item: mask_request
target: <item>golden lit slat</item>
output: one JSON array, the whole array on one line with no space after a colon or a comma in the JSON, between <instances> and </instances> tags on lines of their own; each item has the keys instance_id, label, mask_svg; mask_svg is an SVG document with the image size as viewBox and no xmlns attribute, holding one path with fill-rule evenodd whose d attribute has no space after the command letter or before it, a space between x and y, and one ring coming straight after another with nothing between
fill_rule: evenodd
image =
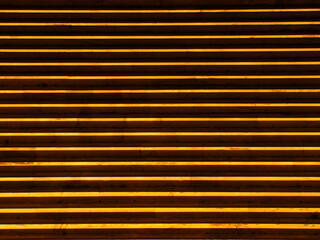
<instances>
[{"instance_id":1,"label":"golden lit slat","mask_svg":"<svg viewBox=\"0 0 320 240\"><path fill-rule=\"evenodd\" d=\"M276 121L280 122L289 121L297 121L301 122L310 121L320 121L320 118L0 118L0 122L177 122L210 122L225 121L229 122L256 121Z\"/></svg>"},{"instance_id":2,"label":"golden lit slat","mask_svg":"<svg viewBox=\"0 0 320 240\"><path fill-rule=\"evenodd\" d=\"M320 93L320 89L168 89L154 90L144 89L134 90L136 89L130 90L116 89L114 90L0 90L0 94L27 94L25 93L32 94L57 94L61 93L72 94L88 94L92 93L99 94L114 94L121 93L119 94L126 93L124 94L147 93L155 94L157 93L161 94L166 93L225 93Z\"/></svg>"},{"instance_id":3,"label":"golden lit slat","mask_svg":"<svg viewBox=\"0 0 320 240\"><path fill-rule=\"evenodd\" d=\"M278 229L294 229L309 230L313 229L316 230L320 230L320 224L267 224L263 223L259 224L249 223L250 224L238 223L132 223L134 224L126 223L94 224L81 224L70 223L66 224L0 224L0 230L55 230L86 229L139 229Z\"/></svg>"},{"instance_id":4,"label":"golden lit slat","mask_svg":"<svg viewBox=\"0 0 320 240\"><path fill-rule=\"evenodd\" d=\"M320 61L297 61L275 62L260 62L255 62L0 62L0 66L244 66L248 66L254 65L252 66L261 65L263 66L268 65L320 65Z\"/></svg>"},{"instance_id":5,"label":"golden lit slat","mask_svg":"<svg viewBox=\"0 0 320 240\"><path fill-rule=\"evenodd\" d=\"M38 53L56 53L54 52L71 53L83 52L94 53L106 53L141 52L145 53L148 52L181 52L185 53L190 52L307 52L320 51L320 48L231 48L213 49L208 49L0 49L0 52L25 52L29 53L29 52L33 53L37 52Z\"/></svg>"},{"instance_id":6,"label":"golden lit slat","mask_svg":"<svg viewBox=\"0 0 320 240\"><path fill-rule=\"evenodd\" d=\"M63 166L320 166L320 162L203 162L199 161L191 162L160 162L156 161L150 162L135 162L130 161L126 162L0 162L0 167L40 167Z\"/></svg>"},{"instance_id":7,"label":"golden lit slat","mask_svg":"<svg viewBox=\"0 0 320 240\"><path fill-rule=\"evenodd\" d=\"M246 176L235 177L225 176L210 176L206 177L198 176L142 176L118 177L111 176L113 177L0 177L0 182L58 182L81 181L143 181L204 181L217 181L221 182L226 181L247 181L251 182L266 181L274 181L281 182L279 181L306 182L320 182L320 177L286 177L278 176L274 177Z\"/></svg>"},{"instance_id":8,"label":"golden lit slat","mask_svg":"<svg viewBox=\"0 0 320 240\"><path fill-rule=\"evenodd\" d=\"M141 136L320 136L320 132L13 132L7 133L9 132L0 132L0 137L21 137L19 136L26 137L49 137L60 136L64 137L83 136L89 136L96 137L103 136L107 137L120 136L126 136L130 137Z\"/></svg>"},{"instance_id":9,"label":"golden lit slat","mask_svg":"<svg viewBox=\"0 0 320 240\"><path fill-rule=\"evenodd\" d=\"M80 103L76 104L0 104L0 108L12 108L16 107L19 108L23 108L27 107L32 108L50 107L57 108L68 108L70 107L75 108L79 107L80 108L84 107L103 108L152 108L154 107L159 108L182 107L190 107L194 108L201 107L256 107L320 107L320 103L149 103L133 103L115 104L111 103L99 104L85 104Z\"/></svg>"},{"instance_id":10,"label":"golden lit slat","mask_svg":"<svg viewBox=\"0 0 320 240\"><path fill-rule=\"evenodd\" d=\"M196 208L177 207L173 208L163 207L159 208L141 207L135 207L127 208L122 208L10 208L0 209L0 214L27 213L200 213L198 212L205 213L316 213L320 212L320 208L249 208L251 207L243 208L200 208L202 207Z\"/></svg>"},{"instance_id":11,"label":"golden lit slat","mask_svg":"<svg viewBox=\"0 0 320 240\"><path fill-rule=\"evenodd\" d=\"M53 198L51 197L59 198L63 198L72 197L70 198L79 197L95 197L93 198L102 197L315 197L320 198L320 192L1 192L0 198Z\"/></svg>"},{"instance_id":12,"label":"golden lit slat","mask_svg":"<svg viewBox=\"0 0 320 240\"><path fill-rule=\"evenodd\" d=\"M146 79L150 80L155 79L179 79L184 80L184 79L188 80L193 79L303 79L316 79L320 78L320 75L261 75L229 76L231 75L225 76L200 76L194 75L196 76L0 76L0 79L24 79L29 80L34 79L36 80L41 79L45 80L47 79L58 80L62 79L67 80L107 80L128 79L132 79L137 80L142 79Z\"/></svg>"},{"instance_id":13,"label":"golden lit slat","mask_svg":"<svg viewBox=\"0 0 320 240\"><path fill-rule=\"evenodd\" d=\"M285 21L271 22L265 21L267 22L130 22L72 22L0 22L0 26L19 26L17 27L26 26L74 26L84 27L89 26L109 26L107 27L114 26L129 26L133 27L144 26L247 26L276 25L319 25L320 21Z\"/></svg>"},{"instance_id":14,"label":"golden lit slat","mask_svg":"<svg viewBox=\"0 0 320 240\"><path fill-rule=\"evenodd\" d=\"M74 36L58 35L47 36L41 35L36 36L24 35L0 35L0 39L12 39L10 40L19 39L57 39L61 40L66 39L106 39L104 40L113 39L119 40L124 39L124 40L131 39L165 39L169 40L174 39L282 39L291 38L289 39L302 38L319 38L320 35L316 34L298 34L294 35L156 35L149 36L145 35L132 35L124 36L116 35L118 36L104 35L106 36L88 35Z\"/></svg>"},{"instance_id":15,"label":"golden lit slat","mask_svg":"<svg viewBox=\"0 0 320 240\"><path fill-rule=\"evenodd\" d=\"M229 147L224 147L0 147L0 152L21 151L30 151L28 152L35 151L319 151L320 147L300 147L302 146L294 147L236 147L238 146L233 147Z\"/></svg>"},{"instance_id":16,"label":"golden lit slat","mask_svg":"<svg viewBox=\"0 0 320 240\"><path fill-rule=\"evenodd\" d=\"M81 10L77 10L71 9L73 10L50 9L26 9L22 10L18 9L0 9L0 13L73 13L71 14L92 13L131 13L133 14L138 13L222 13L227 12L235 13L240 12L238 13L255 12L316 12L320 11L320 8L292 8L294 9L288 8L290 9L161 9L163 10L156 9L144 10L140 9L132 10L101 10L97 9L93 10L87 10L83 9Z\"/></svg>"}]
</instances>

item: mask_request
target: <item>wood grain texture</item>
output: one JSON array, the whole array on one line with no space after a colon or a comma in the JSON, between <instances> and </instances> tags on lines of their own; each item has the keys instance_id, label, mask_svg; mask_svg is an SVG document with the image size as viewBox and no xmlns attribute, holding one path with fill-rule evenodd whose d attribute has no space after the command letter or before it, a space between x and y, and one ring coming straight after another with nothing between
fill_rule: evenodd
<instances>
[{"instance_id":1,"label":"wood grain texture","mask_svg":"<svg viewBox=\"0 0 320 240\"><path fill-rule=\"evenodd\" d=\"M310 0L255 1L235 0L216 1L204 0L136 0L100 1L70 0L43 1L37 0L2 0L0 12L0 239L253 239L318 240L320 236L320 83L320 4Z\"/></svg>"}]
</instances>

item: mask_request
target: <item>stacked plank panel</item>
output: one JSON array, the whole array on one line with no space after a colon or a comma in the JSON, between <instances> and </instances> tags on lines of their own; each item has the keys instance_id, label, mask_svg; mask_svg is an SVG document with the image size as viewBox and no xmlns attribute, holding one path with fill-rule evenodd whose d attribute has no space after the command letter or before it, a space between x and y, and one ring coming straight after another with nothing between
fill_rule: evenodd
<instances>
[{"instance_id":1,"label":"stacked plank panel","mask_svg":"<svg viewBox=\"0 0 320 240\"><path fill-rule=\"evenodd\" d=\"M310 1L237 1L233 0L219 1L144 1L74 1L60 0L54 1L19 0L0 2L0 239L319 239L320 235L320 47L320 4Z\"/></svg>"}]
</instances>

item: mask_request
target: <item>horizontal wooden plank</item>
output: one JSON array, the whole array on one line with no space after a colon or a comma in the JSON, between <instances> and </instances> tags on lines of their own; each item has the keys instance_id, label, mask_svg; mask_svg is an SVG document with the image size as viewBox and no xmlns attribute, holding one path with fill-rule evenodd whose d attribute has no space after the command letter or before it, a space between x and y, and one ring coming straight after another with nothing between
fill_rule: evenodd
<instances>
[{"instance_id":1,"label":"horizontal wooden plank","mask_svg":"<svg viewBox=\"0 0 320 240\"><path fill-rule=\"evenodd\" d=\"M169 212L176 213L196 212L213 213L229 213L227 212L236 213L290 213L312 213L319 212L320 210L319 208L185 208L180 208L28 208L0 209L0 214L11 213L132 213L143 213L156 212L165 213Z\"/></svg>"},{"instance_id":2,"label":"horizontal wooden plank","mask_svg":"<svg viewBox=\"0 0 320 240\"><path fill-rule=\"evenodd\" d=\"M0 198L34 198L51 197L49 198L58 197L95 197L157 197L320 197L320 192L11 192L1 192Z\"/></svg>"},{"instance_id":3,"label":"horizontal wooden plank","mask_svg":"<svg viewBox=\"0 0 320 240\"><path fill-rule=\"evenodd\" d=\"M175 228L182 229L186 228L189 229L210 229L214 228L221 229L237 228L252 229L320 229L320 224L207 224L201 223L203 224L68 224L64 225L58 224L26 224L22 225L10 224L0 224L0 229L55 229L160 229L171 229Z\"/></svg>"}]
</instances>

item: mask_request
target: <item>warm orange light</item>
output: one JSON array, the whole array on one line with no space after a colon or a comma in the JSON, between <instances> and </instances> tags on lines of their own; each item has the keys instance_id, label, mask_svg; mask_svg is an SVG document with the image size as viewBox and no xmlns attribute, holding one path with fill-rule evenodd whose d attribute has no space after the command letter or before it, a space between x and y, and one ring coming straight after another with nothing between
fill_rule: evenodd
<instances>
[{"instance_id":1,"label":"warm orange light","mask_svg":"<svg viewBox=\"0 0 320 240\"><path fill-rule=\"evenodd\" d=\"M320 89L183 89L149 90L144 89L138 90L124 90L121 89L117 90L0 90L0 94L22 94L26 93L31 94L55 94L59 93L72 94L85 94L90 93L101 94L128 93L134 94L138 93L149 93L153 94L160 93L158 94L167 93L173 93L171 94L180 93L319 93Z\"/></svg>"},{"instance_id":2,"label":"warm orange light","mask_svg":"<svg viewBox=\"0 0 320 240\"><path fill-rule=\"evenodd\" d=\"M84 80L93 79L97 80L102 79L100 80L109 79L183 79L238 79L316 79L320 78L320 75L260 75L230 76L232 75L224 76L212 76L207 76L0 76L0 79L65 79L74 80L79 79Z\"/></svg>"},{"instance_id":3,"label":"warm orange light","mask_svg":"<svg viewBox=\"0 0 320 240\"><path fill-rule=\"evenodd\" d=\"M102 53L137 52L185 52L183 53L192 52L307 52L320 51L320 48L233 48L213 49L209 49L204 49L0 49L0 52L39 52L43 53L50 52L60 52L69 53L84 52L93 53L91 52L98 53Z\"/></svg>"},{"instance_id":4,"label":"warm orange light","mask_svg":"<svg viewBox=\"0 0 320 240\"><path fill-rule=\"evenodd\" d=\"M9 151L319 151L320 147L261 147L238 147L233 147L0 147L0 152Z\"/></svg>"},{"instance_id":5,"label":"warm orange light","mask_svg":"<svg viewBox=\"0 0 320 240\"><path fill-rule=\"evenodd\" d=\"M139 9L135 10L97 10L99 9L91 10L73 10L75 9L70 10L50 9L51 10L43 9L22 9L24 10L16 9L4 9L0 10L0 13L75 13L73 14L82 13L138 13L215 13L232 12L230 13L237 12L316 12L320 11L320 8L295 8L293 9L180 9L169 9L157 10L153 9L149 10L143 10Z\"/></svg>"},{"instance_id":6,"label":"warm orange light","mask_svg":"<svg viewBox=\"0 0 320 240\"><path fill-rule=\"evenodd\" d=\"M230 122L255 121L273 121L277 122L277 121L281 122L286 121L320 121L320 118L0 118L0 122L174 122L178 121L183 122L209 122L226 121Z\"/></svg>"},{"instance_id":7,"label":"warm orange light","mask_svg":"<svg viewBox=\"0 0 320 240\"><path fill-rule=\"evenodd\" d=\"M320 107L320 103L149 103L136 103L115 104L111 103L109 104L104 104L0 104L0 108L19 107L46 107L63 108L74 107L93 107L116 108L136 108L146 107L150 108L155 107L167 107L165 108L172 107Z\"/></svg>"},{"instance_id":8,"label":"warm orange light","mask_svg":"<svg viewBox=\"0 0 320 240\"><path fill-rule=\"evenodd\" d=\"M297 62L293 61L291 62L0 62L0 66L227 66L232 65L230 66L263 65L320 65L320 61L301 61Z\"/></svg>"},{"instance_id":9,"label":"warm orange light","mask_svg":"<svg viewBox=\"0 0 320 240\"><path fill-rule=\"evenodd\" d=\"M128 162L0 162L0 167L35 167L40 166L38 167L46 166L50 167L51 166L258 166L312 166L316 166L320 165L320 162L204 162L200 161L186 162L160 162L156 161L150 162L133 162Z\"/></svg>"},{"instance_id":10,"label":"warm orange light","mask_svg":"<svg viewBox=\"0 0 320 240\"><path fill-rule=\"evenodd\" d=\"M91 136L96 137L103 136L107 137L118 136L126 136L130 137L139 136L320 136L320 132L16 132L10 133L4 132L0 132L0 137L22 136L29 137L33 137L44 136L48 137L55 136L71 137L76 136Z\"/></svg>"},{"instance_id":11,"label":"warm orange light","mask_svg":"<svg viewBox=\"0 0 320 240\"><path fill-rule=\"evenodd\" d=\"M82 22L0 22L0 26L226 26L259 25L315 25L319 25L320 23L319 21L291 21L275 22L271 22L265 21L267 22L139 22L141 23L135 22L128 22L124 23L120 22L108 22L100 23L102 22L97 23L89 22L86 23Z\"/></svg>"}]
</instances>

